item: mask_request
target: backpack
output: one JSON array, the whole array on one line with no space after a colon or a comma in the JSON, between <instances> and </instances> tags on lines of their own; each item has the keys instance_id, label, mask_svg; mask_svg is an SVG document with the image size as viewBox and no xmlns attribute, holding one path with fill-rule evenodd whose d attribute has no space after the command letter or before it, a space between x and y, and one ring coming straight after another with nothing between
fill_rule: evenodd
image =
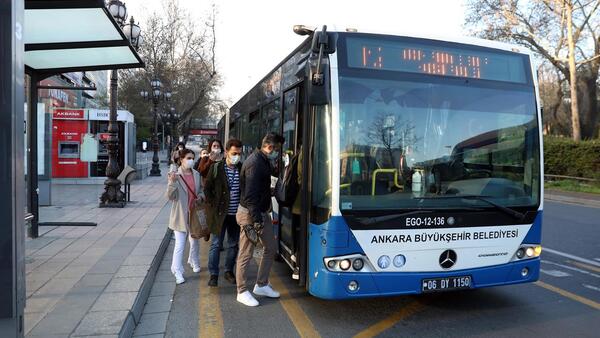
<instances>
[{"instance_id":1,"label":"backpack","mask_svg":"<svg viewBox=\"0 0 600 338\"><path fill-rule=\"evenodd\" d=\"M292 157L286 170L283 178L278 180L275 187L275 197L280 205L287 207L291 207L297 197L300 187L298 183L298 154Z\"/></svg>"}]
</instances>

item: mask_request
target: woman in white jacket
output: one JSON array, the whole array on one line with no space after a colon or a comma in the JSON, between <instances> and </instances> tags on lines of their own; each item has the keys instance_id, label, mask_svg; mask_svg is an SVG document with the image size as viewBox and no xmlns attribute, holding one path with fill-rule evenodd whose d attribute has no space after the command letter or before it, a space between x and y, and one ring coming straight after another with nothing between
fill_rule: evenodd
<instances>
[{"instance_id":1,"label":"woman in white jacket","mask_svg":"<svg viewBox=\"0 0 600 338\"><path fill-rule=\"evenodd\" d=\"M169 228L173 230L175 235L175 244L171 270L176 279L176 283L179 284L186 282L183 276L184 271L183 262L183 256L186 239L190 244L190 248L188 262L195 273L200 273L199 252L199 243L198 239L193 239L189 234L189 210L192 205L200 206L204 201L204 195L200 175L197 171L193 169L195 153L189 149L184 149L180 151L178 160L179 168L175 171L168 172L168 178L167 197L172 203L169 224Z\"/></svg>"}]
</instances>

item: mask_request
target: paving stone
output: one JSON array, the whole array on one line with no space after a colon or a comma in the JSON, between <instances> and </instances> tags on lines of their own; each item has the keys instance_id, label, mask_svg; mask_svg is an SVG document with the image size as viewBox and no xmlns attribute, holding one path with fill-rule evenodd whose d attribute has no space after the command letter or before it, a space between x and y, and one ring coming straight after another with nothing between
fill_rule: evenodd
<instances>
[{"instance_id":1,"label":"paving stone","mask_svg":"<svg viewBox=\"0 0 600 338\"><path fill-rule=\"evenodd\" d=\"M133 306L135 300L138 294L137 292L106 292L101 294L91 309L91 311L102 311L125 310L130 310Z\"/></svg>"},{"instance_id":2,"label":"paving stone","mask_svg":"<svg viewBox=\"0 0 600 338\"><path fill-rule=\"evenodd\" d=\"M53 279L49 281L36 292L33 296L61 296L65 294L76 284L79 279L77 278L65 278L61 279Z\"/></svg>"},{"instance_id":3,"label":"paving stone","mask_svg":"<svg viewBox=\"0 0 600 338\"><path fill-rule=\"evenodd\" d=\"M49 278L46 278L42 280L39 280L31 278L26 278L26 291L29 297L31 295L44 285L44 284L48 282Z\"/></svg>"},{"instance_id":4,"label":"paving stone","mask_svg":"<svg viewBox=\"0 0 600 338\"><path fill-rule=\"evenodd\" d=\"M74 278L79 279L83 277L90 268L90 266L67 266L67 267L60 271L54 278L62 279L63 278Z\"/></svg>"},{"instance_id":5,"label":"paving stone","mask_svg":"<svg viewBox=\"0 0 600 338\"><path fill-rule=\"evenodd\" d=\"M159 270L156 275L155 278L155 282L169 282L174 280L173 274L170 271L166 270Z\"/></svg>"},{"instance_id":6,"label":"paving stone","mask_svg":"<svg viewBox=\"0 0 600 338\"><path fill-rule=\"evenodd\" d=\"M172 304L172 295L166 295L164 296L153 296L149 297L147 302L144 308L143 313L151 313L166 312L170 311Z\"/></svg>"},{"instance_id":7,"label":"paving stone","mask_svg":"<svg viewBox=\"0 0 600 338\"><path fill-rule=\"evenodd\" d=\"M24 317L24 328L25 334L28 334L43 318L45 314L44 312L25 312Z\"/></svg>"},{"instance_id":8,"label":"paving stone","mask_svg":"<svg viewBox=\"0 0 600 338\"><path fill-rule=\"evenodd\" d=\"M170 312L163 312L161 313L153 313L143 314L135 330L134 336L138 336L152 334L159 334L165 332L168 318Z\"/></svg>"},{"instance_id":9,"label":"paving stone","mask_svg":"<svg viewBox=\"0 0 600 338\"><path fill-rule=\"evenodd\" d=\"M68 312L69 313L61 312L56 312L54 313L50 313L43 318L30 332L31 335L37 335L41 336L52 335L69 335L77 326L85 314L84 311L79 317L76 313Z\"/></svg>"},{"instance_id":10,"label":"paving stone","mask_svg":"<svg viewBox=\"0 0 600 338\"><path fill-rule=\"evenodd\" d=\"M73 336L92 336L118 334L120 331L128 315L128 311L104 311L100 312L91 312L86 315L76 329Z\"/></svg>"},{"instance_id":11,"label":"paving stone","mask_svg":"<svg viewBox=\"0 0 600 338\"><path fill-rule=\"evenodd\" d=\"M171 282L155 282L151 290L150 295L151 296L169 295L170 296L174 294L175 289L176 285L174 277Z\"/></svg>"},{"instance_id":12,"label":"paving stone","mask_svg":"<svg viewBox=\"0 0 600 338\"><path fill-rule=\"evenodd\" d=\"M154 259L155 258L155 254L147 254L149 255L129 256L123 263L123 265L150 265Z\"/></svg>"},{"instance_id":13,"label":"paving stone","mask_svg":"<svg viewBox=\"0 0 600 338\"><path fill-rule=\"evenodd\" d=\"M91 270L92 271L96 273L109 273L113 274L117 272L121 265L123 261L124 260L118 259L112 259L110 260L103 260L99 261L95 264L94 265Z\"/></svg>"},{"instance_id":14,"label":"paving stone","mask_svg":"<svg viewBox=\"0 0 600 338\"><path fill-rule=\"evenodd\" d=\"M105 287L110 281L112 279L114 275L112 274L102 274L92 273L88 272L88 273L84 275L80 281L79 280L78 285L85 286L98 286Z\"/></svg>"},{"instance_id":15,"label":"paving stone","mask_svg":"<svg viewBox=\"0 0 600 338\"><path fill-rule=\"evenodd\" d=\"M54 304L58 301L59 297L55 296L53 297L47 296L34 295L30 297L26 300L26 305L24 311L26 313L33 313L40 312L43 314L45 314L50 306Z\"/></svg>"},{"instance_id":16,"label":"paving stone","mask_svg":"<svg viewBox=\"0 0 600 338\"><path fill-rule=\"evenodd\" d=\"M26 240L27 303L25 325L29 337L104 336L117 337L124 325L130 327L133 323L129 314L165 235L170 208L162 196L164 181L148 180L134 187L133 195L140 196L139 203L123 209L98 209L96 197L91 198L89 187L62 187L61 197L68 206L60 207L43 207L40 211L45 220L60 222L79 221L94 221L98 226L86 228L68 226L54 227L45 227L40 238ZM170 310L170 301L175 288L175 282L170 280L153 288L155 293L167 293L147 301L151 315ZM167 318L160 317L161 332L165 330ZM159 275L160 280L169 278L168 271ZM152 317L146 317L146 327L152 323ZM153 333L154 329L150 327L147 332Z\"/></svg>"},{"instance_id":17,"label":"paving stone","mask_svg":"<svg viewBox=\"0 0 600 338\"><path fill-rule=\"evenodd\" d=\"M147 275L150 268L150 265L131 265L125 266L125 265L120 267L115 276L116 277L143 277Z\"/></svg>"},{"instance_id":18,"label":"paving stone","mask_svg":"<svg viewBox=\"0 0 600 338\"><path fill-rule=\"evenodd\" d=\"M134 256L141 255L153 255L156 253L157 249L156 247L136 247L131 253L131 255L136 255Z\"/></svg>"},{"instance_id":19,"label":"paving stone","mask_svg":"<svg viewBox=\"0 0 600 338\"><path fill-rule=\"evenodd\" d=\"M74 315L80 315L81 319L89 310L102 292L102 288L96 287L97 289L96 293L82 293L72 290L66 295L57 302L55 306L50 313L68 313Z\"/></svg>"},{"instance_id":20,"label":"paving stone","mask_svg":"<svg viewBox=\"0 0 600 338\"><path fill-rule=\"evenodd\" d=\"M123 278L113 278L107 287L105 292L137 292L139 291L145 277L125 277Z\"/></svg>"}]
</instances>

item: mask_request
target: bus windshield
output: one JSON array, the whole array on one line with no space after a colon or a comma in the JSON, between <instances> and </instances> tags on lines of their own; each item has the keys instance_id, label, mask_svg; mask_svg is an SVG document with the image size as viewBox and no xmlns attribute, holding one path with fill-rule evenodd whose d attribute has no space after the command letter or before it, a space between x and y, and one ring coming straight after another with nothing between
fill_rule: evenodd
<instances>
[{"instance_id":1,"label":"bus windshield","mask_svg":"<svg viewBox=\"0 0 600 338\"><path fill-rule=\"evenodd\" d=\"M342 212L361 210L435 209L474 207L490 207L486 203L473 199L436 199L431 197L453 195L483 196L497 204L508 207L533 207L539 204L539 141L534 90L533 86L517 85L508 82L468 80L427 75L398 73L381 76L382 70L341 70L339 78L340 106L340 208Z\"/></svg>"}]
</instances>

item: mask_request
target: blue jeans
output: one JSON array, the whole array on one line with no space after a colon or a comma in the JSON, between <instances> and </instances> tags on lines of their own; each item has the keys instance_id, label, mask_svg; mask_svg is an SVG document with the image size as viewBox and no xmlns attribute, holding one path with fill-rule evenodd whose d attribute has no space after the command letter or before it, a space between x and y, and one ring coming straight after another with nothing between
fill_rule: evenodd
<instances>
[{"instance_id":1,"label":"blue jeans","mask_svg":"<svg viewBox=\"0 0 600 338\"><path fill-rule=\"evenodd\" d=\"M227 232L228 238L226 249L225 272L233 272L235 265L238 252L238 247L240 232L240 228L236 221L235 215L227 215L222 226L220 235L211 234L212 239L209 251L209 256L208 267L210 276L219 274L220 250L225 236L225 232Z\"/></svg>"}]
</instances>

